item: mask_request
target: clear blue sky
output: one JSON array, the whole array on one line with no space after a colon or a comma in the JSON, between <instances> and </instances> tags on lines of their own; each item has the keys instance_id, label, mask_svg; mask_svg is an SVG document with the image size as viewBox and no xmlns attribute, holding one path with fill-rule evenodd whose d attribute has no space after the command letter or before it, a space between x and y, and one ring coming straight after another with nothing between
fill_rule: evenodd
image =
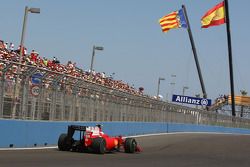
<instances>
[{"instance_id":1,"label":"clear blue sky","mask_svg":"<svg viewBox=\"0 0 250 167\"><path fill-rule=\"evenodd\" d=\"M25 44L29 51L33 49L39 52L41 56L49 58L57 57L64 64L69 60L76 62L79 67L85 70L89 70L93 45L103 46L105 51L97 51L94 65L94 69L99 72L105 72L108 74L115 72L115 79L124 81L137 88L141 86L145 88L145 93L151 95L155 95L157 90L157 81L159 77L163 77L167 79L161 82L160 94L170 97L171 92L178 94L182 94L182 89L184 85L190 87L184 94L192 96L201 92L201 90L187 31L184 29L174 29L165 34L161 32L161 29L158 23L158 19L172 11L180 9L182 4L186 6L196 46L208 97L214 99L220 94L229 94L230 92L226 29L225 25L214 27L207 29L201 29L200 20L207 10L218 4L222 0L108 0L16 0L0 0L0 18L1 22L0 33L0 39L19 45L20 41L24 11L25 6L33 7L37 7L41 9L41 14L29 14L26 35ZM250 0L229 0L233 53L235 85L235 91L238 95L241 89L250 91L249 63L250 63L249 47L250 41L249 29L250 25L249 20L250 12L249 8L250 4ZM174 87L170 85L171 81L177 83ZM172 78L170 74L175 74L177 78Z\"/></svg>"}]
</instances>

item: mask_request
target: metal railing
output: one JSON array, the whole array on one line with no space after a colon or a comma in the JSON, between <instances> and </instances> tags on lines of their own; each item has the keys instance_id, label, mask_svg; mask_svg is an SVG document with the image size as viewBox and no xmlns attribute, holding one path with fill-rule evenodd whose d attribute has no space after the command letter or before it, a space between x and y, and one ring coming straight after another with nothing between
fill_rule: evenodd
<instances>
[{"instance_id":1,"label":"metal railing","mask_svg":"<svg viewBox=\"0 0 250 167\"><path fill-rule=\"evenodd\" d=\"M133 94L108 87L79 78L52 71L34 66L26 65L22 65L15 62L0 60L3 66L0 70L0 118L5 119L22 119L37 120L60 121L123 121L146 122L164 122L187 123L196 124L215 125L233 127L250 128L250 120L217 114L213 112L169 103L152 98L148 96ZM22 67L19 74L12 70L14 66ZM32 79L39 79L37 84L32 83ZM39 78L33 78L37 73L42 77Z\"/></svg>"}]
</instances>

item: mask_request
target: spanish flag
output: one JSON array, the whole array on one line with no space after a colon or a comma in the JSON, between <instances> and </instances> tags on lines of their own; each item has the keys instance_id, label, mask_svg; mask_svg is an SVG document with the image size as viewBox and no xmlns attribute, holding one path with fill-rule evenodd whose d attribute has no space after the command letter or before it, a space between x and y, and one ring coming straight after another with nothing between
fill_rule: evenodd
<instances>
[{"instance_id":1,"label":"spanish flag","mask_svg":"<svg viewBox=\"0 0 250 167\"><path fill-rule=\"evenodd\" d=\"M186 18L185 18L183 9L179 9L181 10L175 11L159 19L159 23L161 26L163 32L167 32L171 29L176 28L187 28L187 23Z\"/></svg>"},{"instance_id":2,"label":"spanish flag","mask_svg":"<svg viewBox=\"0 0 250 167\"><path fill-rule=\"evenodd\" d=\"M202 28L207 28L211 26L216 26L222 24L224 24L226 22L225 19L225 12L224 1L220 3L211 9L203 16L201 20Z\"/></svg>"}]
</instances>

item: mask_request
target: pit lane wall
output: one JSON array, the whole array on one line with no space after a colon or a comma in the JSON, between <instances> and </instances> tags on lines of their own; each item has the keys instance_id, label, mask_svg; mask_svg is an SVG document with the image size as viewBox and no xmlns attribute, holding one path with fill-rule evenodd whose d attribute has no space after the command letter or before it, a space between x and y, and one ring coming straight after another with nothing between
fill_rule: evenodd
<instances>
[{"instance_id":1,"label":"pit lane wall","mask_svg":"<svg viewBox=\"0 0 250 167\"><path fill-rule=\"evenodd\" d=\"M159 123L137 122L60 122L38 121L14 120L0 120L0 148L4 148L15 147L13 148L26 147L51 146L57 145L57 141L60 134L67 132L67 126L72 124L76 125L94 126L97 124L103 124L103 131L111 136L115 136L119 135L126 136L148 134L158 133L175 132L214 132L225 133L246 134L250 134L250 129L233 128L229 128L217 126L198 125L192 124L168 123Z\"/></svg>"}]
</instances>

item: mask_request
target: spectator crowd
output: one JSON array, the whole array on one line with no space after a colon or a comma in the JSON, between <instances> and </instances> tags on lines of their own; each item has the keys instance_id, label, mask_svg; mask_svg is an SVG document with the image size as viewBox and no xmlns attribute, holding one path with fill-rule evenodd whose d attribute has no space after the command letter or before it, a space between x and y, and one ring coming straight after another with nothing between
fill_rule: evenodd
<instances>
[{"instance_id":1,"label":"spectator crowd","mask_svg":"<svg viewBox=\"0 0 250 167\"><path fill-rule=\"evenodd\" d=\"M26 47L22 47L22 52L20 46L15 49L14 43L10 43L0 40L0 60L6 60L4 61L0 61L0 76L2 76L2 71L5 67L7 63L5 62L19 62L23 65L30 65L56 72L74 77L80 78L87 81L98 84L115 89L126 92L136 95L142 95L144 90L141 86L138 90L131 86L127 83L125 83L121 80L115 80L111 77L106 76L105 72L99 73L101 72L89 71L85 71L77 67L75 63L69 61L64 65L55 57L52 59L47 58L42 56L37 52L33 49L29 54ZM6 74L6 79L11 80L15 80L13 75L17 74L18 66L14 64L11 69ZM21 72L23 71L21 68Z\"/></svg>"}]
</instances>

